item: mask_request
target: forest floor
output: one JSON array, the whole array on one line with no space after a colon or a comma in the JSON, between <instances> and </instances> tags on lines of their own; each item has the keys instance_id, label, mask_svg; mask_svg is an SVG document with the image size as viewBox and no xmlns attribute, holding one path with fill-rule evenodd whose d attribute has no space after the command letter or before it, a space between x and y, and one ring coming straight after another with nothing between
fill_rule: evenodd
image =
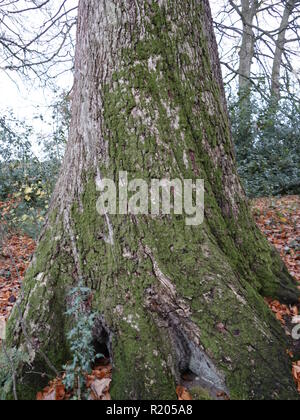
<instances>
[{"instance_id":1,"label":"forest floor","mask_svg":"<svg viewBox=\"0 0 300 420\"><path fill-rule=\"evenodd\" d=\"M253 213L258 226L268 239L278 250L290 273L300 285L300 196L288 196L279 199L273 198L262 198L252 202ZM30 237L15 232L4 230L4 218L9 209L9 204L0 202L0 325L6 321L16 301L21 289L23 278L35 249L35 242ZM111 380L111 367L106 360L95 366L91 375L87 375L87 386L91 389L92 399L101 400L109 399L109 387ZM300 324L299 306L290 307L266 298L266 302L274 313L276 317L286 331L290 335L287 325ZM71 398L64 388L62 379L57 378L46 388L38 394L37 399L59 400ZM300 394L300 361L294 358L293 349L286 349L291 359L292 372ZM178 387L177 392L178 398L182 400L191 399L185 389Z\"/></svg>"}]
</instances>

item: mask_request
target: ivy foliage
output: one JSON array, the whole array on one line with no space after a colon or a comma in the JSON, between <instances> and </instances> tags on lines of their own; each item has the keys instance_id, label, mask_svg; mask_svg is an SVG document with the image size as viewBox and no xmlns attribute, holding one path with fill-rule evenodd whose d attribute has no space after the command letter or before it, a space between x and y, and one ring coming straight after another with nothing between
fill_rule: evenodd
<instances>
[{"instance_id":1,"label":"ivy foliage","mask_svg":"<svg viewBox=\"0 0 300 420\"><path fill-rule=\"evenodd\" d=\"M40 136L29 126L23 121L19 121L12 113L7 111L0 119L0 202L11 201L10 212L5 215L5 225L20 229L32 237L36 238L44 221L55 184L58 176L68 134L70 114L70 104L68 96L62 95L52 107L52 117L50 134L44 137ZM43 119L42 114L38 118Z\"/></svg>"},{"instance_id":2,"label":"ivy foliage","mask_svg":"<svg viewBox=\"0 0 300 420\"><path fill-rule=\"evenodd\" d=\"M21 364L25 364L29 363L29 355L15 348L13 348L6 351L3 349L0 350L0 401L6 401L7 395L11 394L13 386L13 378L14 370L15 366L17 366Z\"/></svg>"},{"instance_id":3,"label":"ivy foliage","mask_svg":"<svg viewBox=\"0 0 300 420\"><path fill-rule=\"evenodd\" d=\"M284 99L278 103L272 103L272 100L265 100L252 94L248 101L242 102L246 109L241 108L241 99L230 99L229 106L233 136L235 145L239 172L247 193L251 197L268 196L291 193L300 194L300 105L298 101L291 99Z\"/></svg>"}]
</instances>

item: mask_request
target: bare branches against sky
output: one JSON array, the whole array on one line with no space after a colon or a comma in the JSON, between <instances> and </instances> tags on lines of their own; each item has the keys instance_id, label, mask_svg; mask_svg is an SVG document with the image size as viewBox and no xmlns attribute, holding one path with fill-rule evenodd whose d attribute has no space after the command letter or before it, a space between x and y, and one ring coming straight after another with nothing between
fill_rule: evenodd
<instances>
[{"instance_id":1,"label":"bare branches against sky","mask_svg":"<svg viewBox=\"0 0 300 420\"><path fill-rule=\"evenodd\" d=\"M77 10L77 0L0 0L0 69L9 73L16 72L23 75L38 78L43 81L55 78L59 74L69 70L73 67L74 45L74 38Z\"/></svg>"}]
</instances>

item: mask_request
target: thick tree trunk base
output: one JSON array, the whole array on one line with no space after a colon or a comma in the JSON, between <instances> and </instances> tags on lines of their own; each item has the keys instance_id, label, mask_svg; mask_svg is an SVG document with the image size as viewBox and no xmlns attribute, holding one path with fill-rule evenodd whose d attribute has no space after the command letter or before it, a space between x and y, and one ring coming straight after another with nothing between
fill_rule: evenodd
<instances>
[{"instance_id":1,"label":"thick tree trunk base","mask_svg":"<svg viewBox=\"0 0 300 420\"><path fill-rule=\"evenodd\" d=\"M233 399L297 399L298 395L291 373L291 364L286 353L288 345L283 331L261 296L275 297L284 302L296 302L300 294L279 257L256 228L237 176L215 39L207 0L111 2L109 10L99 0L90 0L88 8L85 1L80 1L78 36L80 43L77 51L72 130L61 177L55 192L47 223L32 264L26 276L24 300L20 303L27 331L33 342L29 344L21 328L18 311L13 312L8 324L8 343L30 352L32 365L18 368L20 397L31 398L43 385L43 380L31 372L51 372L38 350L43 349L58 371L71 357L66 338L71 321L65 316L67 291L82 279L94 292L93 306L106 332L104 336L114 366L112 390L113 399L174 399L176 386L191 377L190 386L194 395L226 393ZM185 216L98 216L96 205L99 195L95 186L102 176L118 181L118 171L128 171L130 177L149 181L154 178L186 179L203 178L205 182L205 222L199 227L186 227ZM104 341L99 322L95 327L95 341Z\"/></svg>"},{"instance_id":2,"label":"thick tree trunk base","mask_svg":"<svg viewBox=\"0 0 300 420\"><path fill-rule=\"evenodd\" d=\"M83 277L94 292L94 308L105 322L105 329L110 333L102 335L99 325L95 330L95 340L105 344L110 352L114 368L112 390L112 396L116 399L175 399L176 384L182 384L187 373L193 380L188 384L195 396L199 390L206 389L213 398L220 392L225 392L233 399L296 399L297 395L291 374L291 364L286 355L287 342L280 326L253 285L243 278L221 250L207 224L197 230L185 227L183 220L172 227L169 220L141 220L134 222L115 217L112 221L116 234L121 239L113 245L104 243L99 237L100 232L108 233L106 222L97 215L95 206L96 192L91 197L90 192L83 197L84 212L73 211L73 224L80 227L75 233L82 261ZM36 345L41 347L58 370L71 357L65 337L70 321L63 316L66 309L66 292L76 283L77 275L74 269L71 247L62 241L62 227L56 222L41 241L34 261L27 275L25 285L25 297L22 307L29 334ZM33 397L44 381L30 373L27 366L22 372L23 378L20 388L22 397ZM18 324L18 312L14 311L9 324L9 338L12 345L28 348L28 344ZM33 364L29 370L53 374L34 347L29 346ZM280 266L279 258L269 250L270 258ZM268 250L268 246L256 230L257 237ZM283 288L283 294L288 301L288 295ZM282 270L281 278L288 275Z\"/></svg>"}]
</instances>

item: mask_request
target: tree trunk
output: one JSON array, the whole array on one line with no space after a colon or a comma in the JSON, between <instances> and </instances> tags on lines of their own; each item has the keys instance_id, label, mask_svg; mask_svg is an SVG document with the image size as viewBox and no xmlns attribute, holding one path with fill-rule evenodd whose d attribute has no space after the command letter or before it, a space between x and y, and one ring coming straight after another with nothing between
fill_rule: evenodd
<instances>
[{"instance_id":1,"label":"tree trunk","mask_svg":"<svg viewBox=\"0 0 300 420\"><path fill-rule=\"evenodd\" d=\"M67 291L82 279L94 292L93 305L99 316L94 340L105 341L113 363L112 398L117 399L174 399L176 384L184 383L185 373L193 379L187 384L197 396L204 387L213 396L222 390L234 398L297 398L286 350L286 338L280 326L265 304L262 296L272 296L286 302L298 301L299 292L280 259L255 226L237 175L217 51L208 0L161 0L137 1L80 0L71 133L61 174L54 195L47 222L25 281L25 296L21 305L28 332L35 344L29 345L22 332L17 309L12 313L8 328L8 342L21 348L30 347L32 365L18 369L24 375L20 395L30 399L41 385L40 378L26 372L41 372L49 370L38 350L42 349L58 370L71 357L65 335L70 322L65 315ZM149 181L154 178L187 179L203 178L205 182L205 221L200 227L186 226L184 216L161 216L99 215L95 207L99 196L96 185L105 177L118 181L120 171L127 171L130 177Z\"/></svg>"},{"instance_id":2,"label":"tree trunk","mask_svg":"<svg viewBox=\"0 0 300 420\"><path fill-rule=\"evenodd\" d=\"M255 36L253 29L253 22L257 12L259 4L258 0L242 0L241 3L242 8L241 11L241 15L243 26L242 43L240 51L239 76L239 90L241 95L249 95L251 87L251 69L254 56Z\"/></svg>"},{"instance_id":3,"label":"tree trunk","mask_svg":"<svg viewBox=\"0 0 300 420\"><path fill-rule=\"evenodd\" d=\"M280 99L281 87L280 81L282 61L283 59L284 50L286 43L286 34L289 24L290 18L294 10L296 4L296 0L290 0L286 2L286 4L282 19L276 44L276 48L274 56L272 72L272 81L271 90L272 96L274 103L278 103Z\"/></svg>"},{"instance_id":4,"label":"tree trunk","mask_svg":"<svg viewBox=\"0 0 300 420\"><path fill-rule=\"evenodd\" d=\"M250 147L253 141L252 117L251 96L251 72L255 49L255 36L253 28L254 19L256 15L259 5L258 0L242 0L240 14L243 26L242 41L239 56L239 123L238 148L241 161L246 160L249 153Z\"/></svg>"}]
</instances>

